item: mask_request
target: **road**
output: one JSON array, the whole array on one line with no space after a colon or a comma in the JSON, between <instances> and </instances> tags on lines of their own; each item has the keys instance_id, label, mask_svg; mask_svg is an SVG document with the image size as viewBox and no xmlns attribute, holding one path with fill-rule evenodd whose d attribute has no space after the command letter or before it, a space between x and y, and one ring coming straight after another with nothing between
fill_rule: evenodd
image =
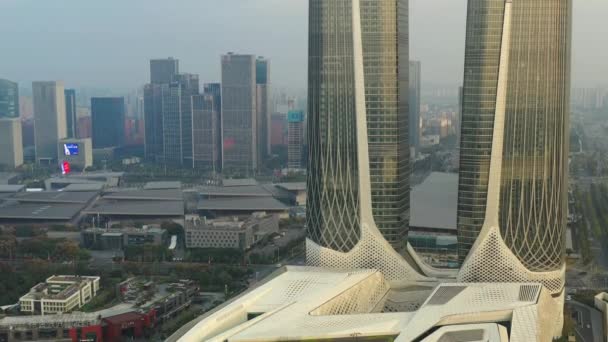
<instances>
[{"instance_id":1,"label":"road","mask_svg":"<svg viewBox=\"0 0 608 342\"><path fill-rule=\"evenodd\" d=\"M600 311L578 302L570 300L571 301L566 301L566 307L569 308L573 316L575 323L575 329L577 340L584 342L603 342L603 330L602 319L602 315Z\"/></svg>"}]
</instances>

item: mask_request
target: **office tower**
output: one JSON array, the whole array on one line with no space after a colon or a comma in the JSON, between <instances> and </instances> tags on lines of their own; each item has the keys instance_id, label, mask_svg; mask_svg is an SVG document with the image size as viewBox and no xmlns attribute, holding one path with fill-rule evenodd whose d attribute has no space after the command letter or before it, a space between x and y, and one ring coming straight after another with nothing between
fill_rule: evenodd
<instances>
[{"instance_id":1,"label":"office tower","mask_svg":"<svg viewBox=\"0 0 608 342\"><path fill-rule=\"evenodd\" d=\"M288 116L288 169L302 169L302 156L304 136L303 126L304 120L304 113L301 111L289 111Z\"/></svg>"},{"instance_id":2,"label":"office tower","mask_svg":"<svg viewBox=\"0 0 608 342\"><path fill-rule=\"evenodd\" d=\"M76 129L77 123L77 116L76 95L74 89L66 89L64 92L65 95L66 111L67 137L70 138L76 138L77 128Z\"/></svg>"},{"instance_id":3,"label":"office tower","mask_svg":"<svg viewBox=\"0 0 608 342\"><path fill-rule=\"evenodd\" d=\"M197 169L206 170L217 172L219 169L219 159L220 149L218 143L220 141L218 138L219 134L218 125L219 118L214 101L214 96L211 94L205 94L201 95L196 95L192 97L192 109L193 167Z\"/></svg>"},{"instance_id":4,"label":"office tower","mask_svg":"<svg viewBox=\"0 0 608 342\"><path fill-rule=\"evenodd\" d=\"M418 149L420 137L420 118L421 96L421 61L410 61L409 64L409 137L409 145L411 148Z\"/></svg>"},{"instance_id":5,"label":"office tower","mask_svg":"<svg viewBox=\"0 0 608 342\"><path fill-rule=\"evenodd\" d=\"M8 167L9 169L13 169L22 165L23 161L22 124L21 123L20 118L0 117L0 166Z\"/></svg>"},{"instance_id":6,"label":"office tower","mask_svg":"<svg viewBox=\"0 0 608 342\"><path fill-rule=\"evenodd\" d=\"M8 80L0 79L0 165L13 169L23 164L22 127L21 128L18 84Z\"/></svg>"},{"instance_id":7,"label":"office tower","mask_svg":"<svg viewBox=\"0 0 608 342\"><path fill-rule=\"evenodd\" d=\"M360 1L360 13L356 13L363 29L359 37L352 38L353 32L351 7L356 1L340 1L314 0L310 2L309 25L309 47L308 134L309 140L308 228L311 239L322 246L345 252L351 250L361 238L359 214L360 209L359 190L355 180L361 175L357 162L362 157L357 149L355 117L355 100L364 101L369 140L365 141L369 151L368 167L371 174L371 201L375 223L385 238L396 250L403 250L406 244L409 216L409 164L407 95L409 61L407 4L406 0L378 1ZM365 99L356 98L353 85L354 80L353 59L363 58ZM362 39L362 57L354 49L354 41Z\"/></svg>"},{"instance_id":8,"label":"office tower","mask_svg":"<svg viewBox=\"0 0 608 342\"><path fill-rule=\"evenodd\" d=\"M565 275L565 232L567 215L569 128L569 107L571 44L572 0L532 0L522 1L470 0L468 10L463 97L463 115L460 157L460 170L458 220L459 254L463 263L459 276L460 281L487 282L541 282L554 296L563 295Z\"/></svg>"},{"instance_id":9,"label":"office tower","mask_svg":"<svg viewBox=\"0 0 608 342\"><path fill-rule=\"evenodd\" d=\"M50 81L46 82L32 82L34 105L35 135L36 161L49 164L58 160L57 147L58 141L67 137L66 111L64 87L63 82L57 81Z\"/></svg>"},{"instance_id":10,"label":"office tower","mask_svg":"<svg viewBox=\"0 0 608 342\"><path fill-rule=\"evenodd\" d=\"M145 137L144 146L146 159L158 162L162 162L164 154L163 149L164 144L163 139L162 99L162 93L161 91L162 85L158 84L146 84L144 87L144 109Z\"/></svg>"},{"instance_id":11,"label":"office tower","mask_svg":"<svg viewBox=\"0 0 608 342\"><path fill-rule=\"evenodd\" d=\"M223 171L235 172L247 175L252 175L257 166L258 150L257 146L256 89L256 60L254 55L238 55L230 53L221 57L222 75L222 112L221 116L222 122L222 155Z\"/></svg>"},{"instance_id":12,"label":"office tower","mask_svg":"<svg viewBox=\"0 0 608 342\"><path fill-rule=\"evenodd\" d=\"M160 117L160 141L162 141L161 149L158 154L163 162L178 166L192 167L193 163L192 156L192 96L199 94L199 82L198 75L184 74L179 74L174 77L175 81L170 83L160 85L160 97L157 101Z\"/></svg>"},{"instance_id":13,"label":"office tower","mask_svg":"<svg viewBox=\"0 0 608 342\"><path fill-rule=\"evenodd\" d=\"M204 83L203 93L206 94L211 95L213 98L214 111L216 112L217 118L216 126L217 134L217 140L216 145L218 149L218 161L217 172L221 171L222 161L222 126L221 115L222 111L221 104L221 83Z\"/></svg>"},{"instance_id":14,"label":"office tower","mask_svg":"<svg viewBox=\"0 0 608 342\"><path fill-rule=\"evenodd\" d=\"M20 110L19 95L18 84L4 79L0 79L0 118L16 118L20 117Z\"/></svg>"},{"instance_id":15,"label":"office tower","mask_svg":"<svg viewBox=\"0 0 608 342\"><path fill-rule=\"evenodd\" d=\"M184 156L182 141L182 132L181 127L182 123L181 116L181 106L182 90L179 83L161 84L161 106L162 128L162 140L163 142L162 157L163 162L177 166L182 164Z\"/></svg>"},{"instance_id":16,"label":"office tower","mask_svg":"<svg viewBox=\"0 0 608 342\"><path fill-rule=\"evenodd\" d=\"M269 138L270 122L269 93L270 87L270 61L262 57L258 57L256 61L256 104L257 126L258 158L259 165L270 155L270 136Z\"/></svg>"},{"instance_id":17,"label":"office tower","mask_svg":"<svg viewBox=\"0 0 608 342\"><path fill-rule=\"evenodd\" d=\"M149 83L156 84L165 84L174 81L174 77L179 73L179 60L170 57L165 59L156 59L150 60L150 68L151 82Z\"/></svg>"},{"instance_id":18,"label":"office tower","mask_svg":"<svg viewBox=\"0 0 608 342\"><path fill-rule=\"evenodd\" d=\"M92 140L93 148L97 149L113 147L119 147L124 145L125 106L124 97L92 97L91 102L92 130Z\"/></svg>"},{"instance_id":19,"label":"office tower","mask_svg":"<svg viewBox=\"0 0 608 342\"><path fill-rule=\"evenodd\" d=\"M275 154L278 147L279 149L288 144L287 140L288 130L287 119L287 115L283 113L276 113L271 114L270 139L271 148L271 152L274 151Z\"/></svg>"},{"instance_id":20,"label":"office tower","mask_svg":"<svg viewBox=\"0 0 608 342\"><path fill-rule=\"evenodd\" d=\"M179 74L175 76L175 81L179 84L180 90L180 104L181 132L182 158L182 162L185 166L192 167L193 163L193 156L192 146L193 142L192 129L192 96L200 94L199 80L199 76L194 74Z\"/></svg>"}]
</instances>

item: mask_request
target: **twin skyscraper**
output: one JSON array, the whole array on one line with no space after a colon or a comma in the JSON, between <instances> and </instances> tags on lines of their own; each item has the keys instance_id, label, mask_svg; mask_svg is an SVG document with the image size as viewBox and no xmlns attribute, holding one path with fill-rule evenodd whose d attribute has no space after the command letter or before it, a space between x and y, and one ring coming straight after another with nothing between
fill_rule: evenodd
<instances>
[{"instance_id":1,"label":"twin skyscraper","mask_svg":"<svg viewBox=\"0 0 608 342\"><path fill-rule=\"evenodd\" d=\"M567 200L571 26L572 3L567 0L469 0L468 9L463 96L458 217L459 254L463 267L459 276L464 281L505 282L540 281L558 297L563 291ZM309 132L311 144L309 168L308 227L314 264L321 266L337 266L387 269L385 256L371 257L357 246L366 244L364 229L377 231L421 274L428 275L415 261L411 248L406 247L409 211L408 95L408 1L338 0L332 1L310 0L309 72ZM371 217L366 211L371 206Z\"/></svg>"}]
</instances>

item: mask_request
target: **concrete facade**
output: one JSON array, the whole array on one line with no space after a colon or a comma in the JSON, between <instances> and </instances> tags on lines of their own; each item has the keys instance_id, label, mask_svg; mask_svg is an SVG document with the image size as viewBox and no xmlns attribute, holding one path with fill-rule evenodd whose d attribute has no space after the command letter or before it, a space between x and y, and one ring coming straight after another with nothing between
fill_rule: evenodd
<instances>
[{"instance_id":1,"label":"concrete facade","mask_svg":"<svg viewBox=\"0 0 608 342\"><path fill-rule=\"evenodd\" d=\"M11 169L21 166L23 162L22 128L20 118L0 118L0 165L3 165Z\"/></svg>"},{"instance_id":2,"label":"concrete facade","mask_svg":"<svg viewBox=\"0 0 608 342\"><path fill-rule=\"evenodd\" d=\"M34 108L35 132L36 161L50 164L56 162L58 157L56 146L60 140L67 137L66 107L65 100L65 92L63 82L57 81L50 81L46 82L33 82L32 86L33 90Z\"/></svg>"},{"instance_id":3,"label":"concrete facade","mask_svg":"<svg viewBox=\"0 0 608 342\"><path fill-rule=\"evenodd\" d=\"M91 138L86 138L84 139L63 139L58 142L57 148L59 159L67 161L70 165L78 169L82 170L93 165L93 157L92 142ZM78 155L68 155L65 149L67 144L74 144L78 146Z\"/></svg>"}]
</instances>

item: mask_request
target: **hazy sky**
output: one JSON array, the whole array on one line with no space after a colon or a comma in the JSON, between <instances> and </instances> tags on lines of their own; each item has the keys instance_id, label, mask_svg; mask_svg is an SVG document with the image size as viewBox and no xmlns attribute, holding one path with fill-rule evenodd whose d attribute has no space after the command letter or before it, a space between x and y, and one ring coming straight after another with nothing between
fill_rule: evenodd
<instances>
[{"instance_id":1,"label":"hazy sky","mask_svg":"<svg viewBox=\"0 0 608 342\"><path fill-rule=\"evenodd\" d=\"M180 59L180 69L184 72L198 73L204 81L219 80L219 55L229 51L262 55L272 58L272 81L278 85L304 89L306 82L307 26L307 0L39 0L0 0L0 77L18 81L25 87L33 80L64 80L67 87L109 87L132 88L146 83L149 77L148 59L171 56ZM423 61L423 81L436 84L457 84L462 78L466 0L410 0L411 58ZM573 80L575 85L590 86L608 83L608 47L605 43L608 35L608 0L574 0L575 8L573 58Z\"/></svg>"}]
</instances>

